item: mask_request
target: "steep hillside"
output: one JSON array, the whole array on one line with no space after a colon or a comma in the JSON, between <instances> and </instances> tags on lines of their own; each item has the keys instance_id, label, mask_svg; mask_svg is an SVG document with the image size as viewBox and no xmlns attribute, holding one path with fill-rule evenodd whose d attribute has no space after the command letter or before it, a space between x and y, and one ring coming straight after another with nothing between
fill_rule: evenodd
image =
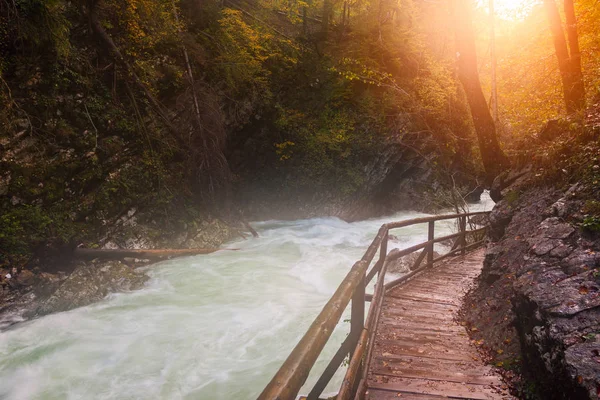
<instances>
[{"instance_id":1,"label":"steep hillside","mask_svg":"<svg viewBox=\"0 0 600 400\"><path fill-rule=\"evenodd\" d=\"M471 159L470 126L463 96L453 76L452 52L438 42L440 33L432 31L432 7L408 1L382 21L372 5L355 6L351 18L336 9L327 28L319 24L322 4L287 6L266 2L174 2L154 0L109 0L80 2L30 0L2 5L1 92L0 263L22 266L28 263L59 264L65 260L53 260L75 245L141 247L164 245L183 247L198 244L192 240L220 220L237 229L245 219L338 215L348 219L363 218L403 208L433 208L445 199L430 194L423 203L423 193L459 188L466 193L477 186L478 170ZM212 241L215 246L230 233Z\"/></svg>"}]
</instances>

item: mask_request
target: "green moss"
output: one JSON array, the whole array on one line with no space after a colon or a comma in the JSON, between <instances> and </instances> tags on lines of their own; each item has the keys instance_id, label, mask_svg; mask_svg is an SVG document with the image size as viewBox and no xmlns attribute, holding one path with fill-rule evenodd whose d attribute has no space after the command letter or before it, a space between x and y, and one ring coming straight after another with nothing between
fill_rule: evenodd
<instances>
[{"instance_id":1,"label":"green moss","mask_svg":"<svg viewBox=\"0 0 600 400\"><path fill-rule=\"evenodd\" d=\"M520 192L516 190L510 190L505 196L503 200L506 202L509 207L513 207L520 197Z\"/></svg>"}]
</instances>

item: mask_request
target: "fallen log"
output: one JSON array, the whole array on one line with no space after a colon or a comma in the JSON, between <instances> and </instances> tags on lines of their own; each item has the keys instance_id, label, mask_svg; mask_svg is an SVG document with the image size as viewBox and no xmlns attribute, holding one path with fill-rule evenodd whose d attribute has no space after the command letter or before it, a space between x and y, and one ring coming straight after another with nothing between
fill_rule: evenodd
<instances>
[{"instance_id":1,"label":"fallen log","mask_svg":"<svg viewBox=\"0 0 600 400\"><path fill-rule=\"evenodd\" d=\"M163 260L178 257L213 253L219 250L227 250L234 251L239 249L220 249L216 248L200 249L100 249L76 248L73 254L74 258L89 260L96 259L101 259L120 260L126 258L131 258L146 259L154 261L159 260Z\"/></svg>"}]
</instances>

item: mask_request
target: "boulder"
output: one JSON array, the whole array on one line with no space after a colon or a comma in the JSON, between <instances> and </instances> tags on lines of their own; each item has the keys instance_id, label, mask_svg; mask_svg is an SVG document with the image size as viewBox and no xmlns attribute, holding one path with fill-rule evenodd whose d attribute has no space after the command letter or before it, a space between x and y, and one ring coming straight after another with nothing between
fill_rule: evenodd
<instances>
[{"instance_id":1,"label":"boulder","mask_svg":"<svg viewBox=\"0 0 600 400\"><path fill-rule=\"evenodd\" d=\"M38 277L32 272L28 270L24 269L15 278L17 283L22 286L31 286L35 284L38 280Z\"/></svg>"},{"instance_id":2,"label":"boulder","mask_svg":"<svg viewBox=\"0 0 600 400\"><path fill-rule=\"evenodd\" d=\"M110 293L140 289L148 279L147 275L133 269L118 261L102 262L95 261L79 265L60 285L51 296L40 304L36 311L36 315L44 315L55 312L64 311L87 305L100 300Z\"/></svg>"},{"instance_id":3,"label":"boulder","mask_svg":"<svg viewBox=\"0 0 600 400\"><path fill-rule=\"evenodd\" d=\"M425 257L418 266L414 268L413 267L419 256L421 252L415 252L399 258L388 263L387 272L392 273L396 273L405 274L426 264L427 261ZM401 251L398 249L394 249L389 252L388 257ZM440 257L440 254L434 251L434 258Z\"/></svg>"}]
</instances>

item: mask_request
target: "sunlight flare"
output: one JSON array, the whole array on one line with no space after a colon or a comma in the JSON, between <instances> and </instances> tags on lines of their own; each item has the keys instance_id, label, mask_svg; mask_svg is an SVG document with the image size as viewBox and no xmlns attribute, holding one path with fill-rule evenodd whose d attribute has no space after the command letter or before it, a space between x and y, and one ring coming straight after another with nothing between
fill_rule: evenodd
<instances>
[{"instance_id":1,"label":"sunlight flare","mask_svg":"<svg viewBox=\"0 0 600 400\"><path fill-rule=\"evenodd\" d=\"M496 17L507 20L517 20L525 18L530 13L534 6L542 3L538 0L494 0L494 6ZM482 7L488 8L488 0L480 0L479 3Z\"/></svg>"}]
</instances>

